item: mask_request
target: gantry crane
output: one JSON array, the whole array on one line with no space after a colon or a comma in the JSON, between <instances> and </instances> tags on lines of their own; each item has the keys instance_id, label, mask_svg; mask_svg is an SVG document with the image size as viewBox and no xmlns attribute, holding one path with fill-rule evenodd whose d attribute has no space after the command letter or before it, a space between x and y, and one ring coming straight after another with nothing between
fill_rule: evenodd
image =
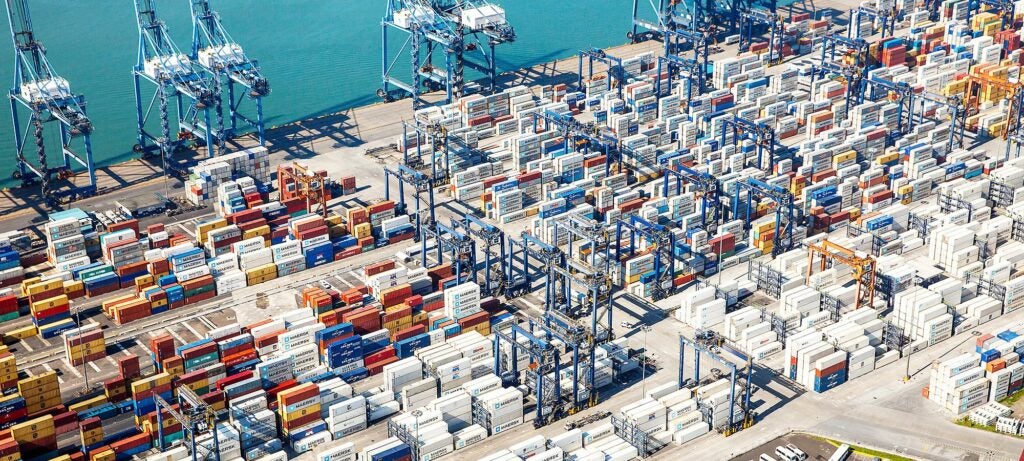
<instances>
[{"instance_id":1,"label":"gantry crane","mask_svg":"<svg viewBox=\"0 0 1024 461\"><path fill-rule=\"evenodd\" d=\"M270 87L268 81L262 74L257 61L248 58L241 47L231 37L221 23L219 14L211 9L209 0L191 0L193 35L191 59L211 74L215 92L221 94L226 83L230 127L224 130L223 138L232 138L239 135L238 126L240 120L249 126L242 128L255 130L260 145L264 145L265 140L262 98L270 94ZM251 99L255 102L256 117L254 121L239 112L239 108L246 99ZM217 104L218 127L223 127L221 106ZM236 95L236 84L240 86L242 94Z\"/></svg>"},{"instance_id":2,"label":"gantry crane","mask_svg":"<svg viewBox=\"0 0 1024 461\"><path fill-rule=\"evenodd\" d=\"M668 72L665 90L671 90L673 76L678 73L687 79L686 96L687 103L692 98L695 86L698 97L705 93L710 51L710 43L714 40L708 29L695 31L668 29L664 33L664 46L663 55L658 58L657 71L660 76L663 65L667 67ZM670 91L663 91L660 78L655 80L655 94L660 97L666 95ZM686 57L686 47L693 53L691 57Z\"/></svg>"},{"instance_id":3,"label":"gantry crane","mask_svg":"<svg viewBox=\"0 0 1024 461\"><path fill-rule=\"evenodd\" d=\"M700 210L701 220L701 227L710 233L718 226L721 220L721 212L722 206L720 198L722 189L722 185L715 176L705 172L700 172L685 166L680 166L676 168L663 167L662 170L664 178L662 190L662 196L669 197L680 194L684 182L693 186L694 191L701 200ZM670 190L671 181L674 177L675 183L675 188Z\"/></svg>"},{"instance_id":4,"label":"gantry crane","mask_svg":"<svg viewBox=\"0 0 1024 461\"><path fill-rule=\"evenodd\" d=\"M280 200L284 201L299 197L305 199L307 212L319 214L327 218L327 202L331 199L328 184L328 179L325 171L315 172L307 166L294 161L292 165L279 165L277 177Z\"/></svg>"},{"instance_id":5,"label":"gantry crane","mask_svg":"<svg viewBox=\"0 0 1024 461\"><path fill-rule=\"evenodd\" d=\"M47 60L45 47L36 39L27 0L5 0L14 46L14 85L10 91L11 109L17 168L14 173L15 179L20 179L25 186L39 179L41 186L41 196L49 200L58 198L93 195L96 191L96 179L93 162L91 140L93 126L85 111L86 102L84 96L73 93L67 80L59 76ZM55 192L50 190L50 180L54 172L61 176L72 174L71 159L87 169L89 184ZM60 143L64 164L56 169L49 166L45 144L44 123L58 121L60 132ZM30 130L34 140L37 164L33 164L25 155ZM19 104L30 111L28 123L22 127L19 115ZM84 154L76 153L71 146L73 139L82 139Z\"/></svg>"},{"instance_id":6,"label":"gantry crane","mask_svg":"<svg viewBox=\"0 0 1024 461\"><path fill-rule=\"evenodd\" d=\"M771 174L774 170L777 159L776 153L777 139L774 127L768 124L747 119L735 115L731 118L722 118L723 128L720 141L722 146L726 145L728 131L731 127L733 144L737 144L741 138L747 138L753 140L756 146L756 167Z\"/></svg>"},{"instance_id":7,"label":"gantry crane","mask_svg":"<svg viewBox=\"0 0 1024 461\"><path fill-rule=\"evenodd\" d=\"M606 91L611 91L614 87L620 100L622 97L622 91L626 78L622 64L622 60L617 57L609 55L606 51L598 48L581 49L578 54L578 70L577 91L586 92L583 84L584 78L592 80L594 76L594 65L595 61L605 64L607 67L607 73L606 77L607 85ZM587 60L587 74L584 74L584 61Z\"/></svg>"},{"instance_id":8,"label":"gantry crane","mask_svg":"<svg viewBox=\"0 0 1024 461\"><path fill-rule=\"evenodd\" d=\"M999 135L1006 141L1005 154L1005 159L1009 159L1013 144L1015 143L1018 157L1021 151L1021 118L1024 114L1024 83L1014 83L984 75L973 73L968 76L968 82L966 94L967 105L966 110L969 115L978 113L981 96L986 92L999 92L1001 97L1009 103L1006 112L1006 123Z\"/></svg>"},{"instance_id":9,"label":"gantry crane","mask_svg":"<svg viewBox=\"0 0 1024 461\"><path fill-rule=\"evenodd\" d=\"M1006 30L1014 26L1016 6L1014 0L969 0L967 10L967 18L966 22L970 24L975 11L982 12L982 11L993 12L999 16L1001 21L1001 30Z\"/></svg>"},{"instance_id":10,"label":"gantry crane","mask_svg":"<svg viewBox=\"0 0 1024 461\"><path fill-rule=\"evenodd\" d=\"M861 38L859 26L865 17L872 22L872 31L876 31L884 37L890 37L895 35L895 27L898 20L899 12L894 1L892 9L879 9L871 7L860 6L850 10L851 23L847 31L849 38L854 39ZM878 27L875 26L877 22Z\"/></svg>"},{"instance_id":11,"label":"gantry crane","mask_svg":"<svg viewBox=\"0 0 1024 461\"><path fill-rule=\"evenodd\" d=\"M802 219L795 204L795 200L793 194L781 187L752 178L747 178L733 183L733 190L732 203L730 209L730 219L744 219L744 229L749 230L751 227L753 211L753 203L762 199L767 199L774 203L775 223L773 234L772 256L776 256L789 250L794 246L793 235L794 229ZM747 191L744 201L741 196L743 191Z\"/></svg>"},{"instance_id":12,"label":"gantry crane","mask_svg":"<svg viewBox=\"0 0 1024 461\"><path fill-rule=\"evenodd\" d=\"M393 97L392 86L413 97L413 107L420 107L424 84L429 89L445 89L445 104L464 95L465 88L464 72L466 67L484 74L488 79L489 92L495 91L497 80L495 46L514 41L516 37L514 28L506 21L504 9L483 0L387 0L387 7L382 23L382 86L377 93L382 99L389 100ZM395 68L404 48L408 48L412 65L410 82L404 82L396 76ZM391 59L388 35L389 27L409 35L398 53ZM467 52L480 55L480 62L468 59ZM435 61L435 52L441 56Z\"/></svg>"},{"instance_id":13,"label":"gantry crane","mask_svg":"<svg viewBox=\"0 0 1024 461\"><path fill-rule=\"evenodd\" d=\"M191 389L186 386L178 386L176 391L178 403L174 405L169 404L160 394L153 394L156 405L158 448L163 452L166 448L164 441L164 416L165 412L181 425L182 429L186 434L191 461L211 459L215 461L220 461L220 444L215 426L217 418L216 412ZM208 432L212 434L213 447L204 447L196 442L199 434ZM198 452L201 448L203 453Z\"/></svg>"},{"instance_id":14,"label":"gantry crane","mask_svg":"<svg viewBox=\"0 0 1024 461\"><path fill-rule=\"evenodd\" d=\"M219 105L220 95L211 89L202 74L197 70L188 56L181 52L170 37L165 23L157 17L155 0L135 0L135 9L139 31L139 43L138 60L133 70L138 136L136 151L146 153L158 150L163 159L169 158L177 148L190 144L205 144L208 157L214 157L214 148L219 142L221 134L211 126L211 109ZM161 132L158 136L150 133L145 127L154 105L158 106ZM142 98L141 85L143 79L155 85L156 91L147 109ZM169 101L172 97L176 99L177 115L177 132L172 135L170 122Z\"/></svg>"},{"instance_id":15,"label":"gantry crane","mask_svg":"<svg viewBox=\"0 0 1024 461\"><path fill-rule=\"evenodd\" d=\"M632 13L632 28L626 37L634 43L650 39L662 39L667 31L686 29L691 30L734 29L738 27L738 11L754 6L755 0L728 0L724 2L714 2L710 0L696 0L689 2L678 0L647 0L649 8L641 7L641 0L633 0ZM776 0L768 0L764 2L773 13L776 9ZM728 19L722 16L728 14ZM727 28L725 22L729 23Z\"/></svg>"},{"instance_id":16,"label":"gantry crane","mask_svg":"<svg viewBox=\"0 0 1024 461\"><path fill-rule=\"evenodd\" d=\"M776 48L776 38L781 42L784 32L784 19L778 13L757 8L753 8L739 12L740 28L740 35L739 52L748 52L752 44L756 26L767 26L769 31L768 65L770 66L781 63L783 58L781 44Z\"/></svg>"},{"instance_id":17,"label":"gantry crane","mask_svg":"<svg viewBox=\"0 0 1024 461\"><path fill-rule=\"evenodd\" d=\"M815 255L819 256L819 270L824 270L832 263L838 262L851 268L854 273L854 279L857 285L855 303L855 308L873 308L877 264L875 258L869 254L848 249L824 239L821 243L808 244L808 264L807 275L808 279L814 272L814 263Z\"/></svg>"}]
</instances>

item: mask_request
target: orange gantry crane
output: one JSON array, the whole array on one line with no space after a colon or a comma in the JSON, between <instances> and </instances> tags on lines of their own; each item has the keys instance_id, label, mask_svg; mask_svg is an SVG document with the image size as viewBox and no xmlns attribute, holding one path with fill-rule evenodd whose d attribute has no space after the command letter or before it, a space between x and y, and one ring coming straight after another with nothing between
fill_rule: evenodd
<instances>
[{"instance_id":1,"label":"orange gantry crane","mask_svg":"<svg viewBox=\"0 0 1024 461\"><path fill-rule=\"evenodd\" d=\"M331 198L331 193L329 188L327 172L323 170L314 171L307 166L294 161L292 165L278 165L278 187L281 202L298 197L305 198L306 208L309 213L317 213L325 217L327 216L327 203Z\"/></svg>"},{"instance_id":2,"label":"orange gantry crane","mask_svg":"<svg viewBox=\"0 0 1024 461\"><path fill-rule=\"evenodd\" d=\"M856 309L865 308L873 308L877 263L874 257L869 254L849 249L832 242L825 240L820 243L808 245L809 251L808 259L807 278L813 275L815 264L815 255L819 255L819 270L825 270L832 263L838 262L848 266L853 270L855 279L857 283L856 298Z\"/></svg>"}]
</instances>

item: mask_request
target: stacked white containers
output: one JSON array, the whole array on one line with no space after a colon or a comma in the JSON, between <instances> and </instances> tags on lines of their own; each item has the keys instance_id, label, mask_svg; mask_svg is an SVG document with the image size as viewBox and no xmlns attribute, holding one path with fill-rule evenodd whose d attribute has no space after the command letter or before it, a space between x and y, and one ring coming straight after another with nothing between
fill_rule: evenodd
<instances>
[{"instance_id":1,"label":"stacked white containers","mask_svg":"<svg viewBox=\"0 0 1024 461\"><path fill-rule=\"evenodd\" d=\"M480 287L475 283L469 282L444 290L445 313L450 319L459 320L480 312Z\"/></svg>"},{"instance_id":2,"label":"stacked white containers","mask_svg":"<svg viewBox=\"0 0 1024 461\"><path fill-rule=\"evenodd\" d=\"M522 424L523 420L523 393L515 388L503 388L491 391L479 396L474 404L474 422L484 427L492 436Z\"/></svg>"},{"instance_id":3,"label":"stacked white containers","mask_svg":"<svg viewBox=\"0 0 1024 461\"><path fill-rule=\"evenodd\" d=\"M191 169L192 173L186 182L185 193L187 199L194 204L207 204L213 199L217 197L217 189L223 183L230 181L232 177L247 176L260 183L267 184L270 180L269 151L264 147L256 147L201 161Z\"/></svg>"},{"instance_id":4,"label":"stacked white containers","mask_svg":"<svg viewBox=\"0 0 1024 461\"><path fill-rule=\"evenodd\" d=\"M929 384L929 399L938 404L955 415L960 415L964 414L988 401L990 381L985 378L985 369L980 366L978 357L974 354L964 354L959 356L936 362L932 364Z\"/></svg>"},{"instance_id":5,"label":"stacked white containers","mask_svg":"<svg viewBox=\"0 0 1024 461\"><path fill-rule=\"evenodd\" d=\"M328 428L335 440L339 440L343 437L360 431L366 429L368 421L366 397L362 396L356 396L333 404L329 408L329 414L327 420Z\"/></svg>"},{"instance_id":6,"label":"stacked white containers","mask_svg":"<svg viewBox=\"0 0 1024 461\"><path fill-rule=\"evenodd\" d=\"M726 305L726 300L716 298L714 287L705 287L683 295L680 309L675 314L677 319L697 329L707 329L722 323L725 317Z\"/></svg>"},{"instance_id":7,"label":"stacked white containers","mask_svg":"<svg viewBox=\"0 0 1024 461\"><path fill-rule=\"evenodd\" d=\"M441 414L444 422L448 425L448 431L454 433L462 430L473 424L472 411L472 398L468 392L463 389L459 389L455 391L434 400L424 407L425 409L435 411Z\"/></svg>"},{"instance_id":8,"label":"stacked white containers","mask_svg":"<svg viewBox=\"0 0 1024 461\"><path fill-rule=\"evenodd\" d=\"M641 430L649 434L666 430L667 418L667 409L662 403L652 398L645 398L636 402L623 406L621 410L621 414L624 419L634 424Z\"/></svg>"},{"instance_id":9,"label":"stacked white containers","mask_svg":"<svg viewBox=\"0 0 1024 461\"><path fill-rule=\"evenodd\" d=\"M44 226L47 244L47 254L49 261L59 268L62 272L68 270L87 265L90 261L86 253L85 240L81 232L81 225L78 219L68 218L57 221L47 222ZM19 271L23 270L18 266Z\"/></svg>"}]
</instances>

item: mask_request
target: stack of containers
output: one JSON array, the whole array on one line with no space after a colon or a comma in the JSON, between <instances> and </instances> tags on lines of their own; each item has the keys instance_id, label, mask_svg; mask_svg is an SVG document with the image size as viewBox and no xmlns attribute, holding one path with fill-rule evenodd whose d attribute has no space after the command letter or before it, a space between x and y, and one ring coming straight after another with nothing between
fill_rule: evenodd
<instances>
[{"instance_id":1,"label":"stack of containers","mask_svg":"<svg viewBox=\"0 0 1024 461\"><path fill-rule=\"evenodd\" d=\"M33 319L33 323L39 330L40 335L45 339L53 338L70 329L75 327L75 323L70 317L70 302L67 295L62 294L54 297L37 301L31 303L30 308ZM50 282L54 286L59 286L58 290L63 290L63 282L59 279Z\"/></svg>"},{"instance_id":2,"label":"stack of containers","mask_svg":"<svg viewBox=\"0 0 1024 461\"><path fill-rule=\"evenodd\" d=\"M329 408L329 415L327 419L329 430L335 440L341 440L341 438L366 429L368 423L367 414L366 398L362 396L357 396L332 404Z\"/></svg>"},{"instance_id":3,"label":"stack of containers","mask_svg":"<svg viewBox=\"0 0 1024 461\"><path fill-rule=\"evenodd\" d=\"M60 388L58 379L56 372L50 371L45 373L24 379L18 381L18 393L25 401L27 413L31 415L57 406L61 404Z\"/></svg>"},{"instance_id":4,"label":"stack of containers","mask_svg":"<svg viewBox=\"0 0 1024 461\"><path fill-rule=\"evenodd\" d=\"M0 323L15 319L20 316L18 305L18 300L16 295L12 294L7 294L5 295L0 295Z\"/></svg>"},{"instance_id":5,"label":"stack of containers","mask_svg":"<svg viewBox=\"0 0 1024 461\"><path fill-rule=\"evenodd\" d=\"M66 351L66 360L73 366L79 366L87 362L91 362L97 360L106 356L106 346L104 336L104 331L100 328L99 324L91 324L62 333L64 344Z\"/></svg>"},{"instance_id":6,"label":"stack of containers","mask_svg":"<svg viewBox=\"0 0 1024 461\"><path fill-rule=\"evenodd\" d=\"M10 427L10 434L16 444L21 456L27 459L48 455L57 449L57 444L54 417L50 415L45 415Z\"/></svg>"},{"instance_id":7,"label":"stack of containers","mask_svg":"<svg viewBox=\"0 0 1024 461\"><path fill-rule=\"evenodd\" d=\"M277 394L277 412L279 417L282 436L291 438L291 434L302 434L302 429L307 426L325 423L320 418L321 413L319 388L313 383L305 383L285 390Z\"/></svg>"},{"instance_id":8,"label":"stack of containers","mask_svg":"<svg viewBox=\"0 0 1024 461\"><path fill-rule=\"evenodd\" d=\"M0 348L0 395L9 395L15 391L17 387L18 375L18 370L15 356L7 350L5 345Z\"/></svg>"},{"instance_id":9,"label":"stack of containers","mask_svg":"<svg viewBox=\"0 0 1024 461\"><path fill-rule=\"evenodd\" d=\"M480 395L473 402L473 422L485 428L491 436L504 432L523 423L523 393L515 388L504 388L490 391Z\"/></svg>"}]
</instances>

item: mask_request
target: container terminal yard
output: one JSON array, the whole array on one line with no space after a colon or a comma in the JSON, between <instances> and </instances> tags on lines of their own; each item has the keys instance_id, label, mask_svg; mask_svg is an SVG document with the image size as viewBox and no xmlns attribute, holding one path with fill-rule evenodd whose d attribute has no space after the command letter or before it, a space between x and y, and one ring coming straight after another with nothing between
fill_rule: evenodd
<instances>
[{"instance_id":1,"label":"container terminal yard","mask_svg":"<svg viewBox=\"0 0 1024 461\"><path fill-rule=\"evenodd\" d=\"M1024 161L1020 157L1022 3L987 1L903 2L695 5L639 2L621 25L633 43L501 75L492 58L517 35L499 5L474 1L388 1L382 24L385 40L407 40L408 55L382 56L382 103L275 129L264 127L260 106L273 81L229 34L210 1L192 0L193 46L171 44L155 1L135 0L141 46L136 71L140 160L99 170L92 166L83 94L48 65L73 56L45 53L33 33L28 0L7 0L20 80L10 94L19 134L16 159L26 186L3 197L0 225L0 461L24 459L423 460L837 459L1014 460L1024 454L1024 362L1024 276ZM38 150L43 122L60 125L66 163L53 167ZM486 77L467 84L466 67Z\"/></svg>"}]
</instances>

